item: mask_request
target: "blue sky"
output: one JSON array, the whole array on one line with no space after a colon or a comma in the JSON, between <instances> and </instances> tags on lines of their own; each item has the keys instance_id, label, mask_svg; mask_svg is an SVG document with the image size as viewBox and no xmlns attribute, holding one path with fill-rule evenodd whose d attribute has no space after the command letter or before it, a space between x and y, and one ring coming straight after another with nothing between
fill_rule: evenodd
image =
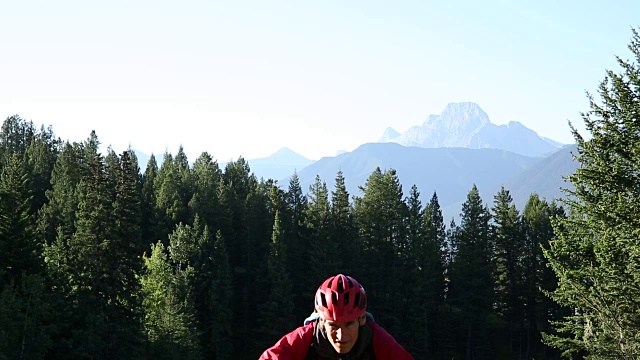
<instances>
[{"instance_id":1,"label":"blue sky","mask_svg":"<svg viewBox=\"0 0 640 360\"><path fill-rule=\"evenodd\" d=\"M431 114L439 114L449 102L473 101L479 104L496 125L518 120L541 135L566 143L573 142L567 122L571 121L581 130L580 112L589 110L585 91L595 92L607 69L618 71L615 55L628 59L631 28L640 26L640 1L392 1L118 1L101 2L81 1L20 1L4 2L0 7L0 117L16 114L39 125L52 125L55 135L74 141L84 140L94 129L104 145L112 145L117 152L130 147L148 153L176 152L181 144L192 161L205 150L221 162L233 159L265 157L285 146L311 159L335 155L338 150L351 151L363 143L377 141L388 126L401 132L421 123Z\"/></svg>"}]
</instances>

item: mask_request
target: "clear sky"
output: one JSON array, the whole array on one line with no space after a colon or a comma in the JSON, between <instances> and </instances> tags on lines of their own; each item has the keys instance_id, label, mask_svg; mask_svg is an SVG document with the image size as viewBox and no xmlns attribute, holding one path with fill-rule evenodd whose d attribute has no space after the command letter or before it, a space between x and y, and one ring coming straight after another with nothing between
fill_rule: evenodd
<instances>
[{"instance_id":1,"label":"clear sky","mask_svg":"<svg viewBox=\"0 0 640 360\"><path fill-rule=\"evenodd\" d=\"M439 114L449 102L476 101L496 125L518 120L541 135L566 143L573 142L567 121L583 128L579 113L589 109L585 91L594 92L607 69L619 71L614 55L631 58L627 46L632 35L631 28L640 26L640 1L547 1L378 1L374 0L268 1L163 1L69 1L20 1L4 1L0 6L0 117L16 114L39 125L51 125L55 134L65 140L82 141L95 129L102 144L120 152L129 146L146 153L176 152L181 144L191 162L204 151L223 162L242 156L247 159L265 157L285 146L313 160L378 140L388 126L402 132L415 125L421 125L429 114Z\"/></svg>"}]
</instances>

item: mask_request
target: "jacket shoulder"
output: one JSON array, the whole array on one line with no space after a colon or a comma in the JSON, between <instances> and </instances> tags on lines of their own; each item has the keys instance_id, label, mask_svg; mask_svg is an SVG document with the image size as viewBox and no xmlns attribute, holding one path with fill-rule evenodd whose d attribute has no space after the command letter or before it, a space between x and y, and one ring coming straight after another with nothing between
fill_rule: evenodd
<instances>
[{"instance_id":1,"label":"jacket shoulder","mask_svg":"<svg viewBox=\"0 0 640 360\"><path fill-rule=\"evenodd\" d=\"M284 360L305 360L313 338L313 334L315 326L315 321L306 325L299 327L281 338L277 343L263 352L259 359L260 360L269 360L273 359Z\"/></svg>"},{"instance_id":2,"label":"jacket shoulder","mask_svg":"<svg viewBox=\"0 0 640 360\"><path fill-rule=\"evenodd\" d=\"M369 322L372 332L372 341L377 360L414 360L413 356L408 352L383 328L374 321Z\"/></svg>"}]
</instances>

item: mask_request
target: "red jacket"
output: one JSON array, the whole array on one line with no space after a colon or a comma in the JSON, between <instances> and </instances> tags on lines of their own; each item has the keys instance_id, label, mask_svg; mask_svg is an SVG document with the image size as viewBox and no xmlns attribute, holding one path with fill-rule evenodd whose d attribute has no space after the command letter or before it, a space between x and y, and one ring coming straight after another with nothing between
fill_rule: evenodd
<instances>
[{"instance_id":1,"label":"red jacket","mask_svg":"<svg viewBox=\"0 0 640 360\"><path fill-rule=\"evenodd\" d=\"M316 322L312 322L294 330L283 337L272 347L264 351L258 360L304 360L311 345L313 338L314 329ZM369 326L372 331L372 341L375 354L377 360L414 360L413 356L408 353L402 346L398 344L392 336L385 330L373 321L369 322L364 326Z\"/></svg>"}]
</instances>

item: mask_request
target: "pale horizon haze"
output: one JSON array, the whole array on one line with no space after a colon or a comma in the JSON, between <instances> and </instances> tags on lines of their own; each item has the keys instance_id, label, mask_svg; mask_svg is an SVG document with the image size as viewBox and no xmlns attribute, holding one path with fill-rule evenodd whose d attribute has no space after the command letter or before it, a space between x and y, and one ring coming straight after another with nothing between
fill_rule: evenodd
<instances>
[{"instance_id":1,"label":"pale horizon haze","mask_svg":"<svg viewBox=\"0 0 640 360\"><path fill-rule=\"evenodd\" d=\"M449 102L475 102L488 114L491 122L500 125L516 120L545 137L564 143L574 143L567 121L583 131L580 113L589 110L585 90L594 94L607 69L620 72L615 56L630 60L631 29L640 27L640 1L449 1L181 1L24 1L0 4L0 115L3 119L16 114L39 125L52 126L53 132L64 140L83 141L95 130L101 143L119 152L129 147L148 154L176 153L181 144L191 162L205 151L219 161L267 157L284 146L314 161L379 139L388 126L402 132L425 121L429 114L440 114Z\"/></svg>"}]
</instances>

